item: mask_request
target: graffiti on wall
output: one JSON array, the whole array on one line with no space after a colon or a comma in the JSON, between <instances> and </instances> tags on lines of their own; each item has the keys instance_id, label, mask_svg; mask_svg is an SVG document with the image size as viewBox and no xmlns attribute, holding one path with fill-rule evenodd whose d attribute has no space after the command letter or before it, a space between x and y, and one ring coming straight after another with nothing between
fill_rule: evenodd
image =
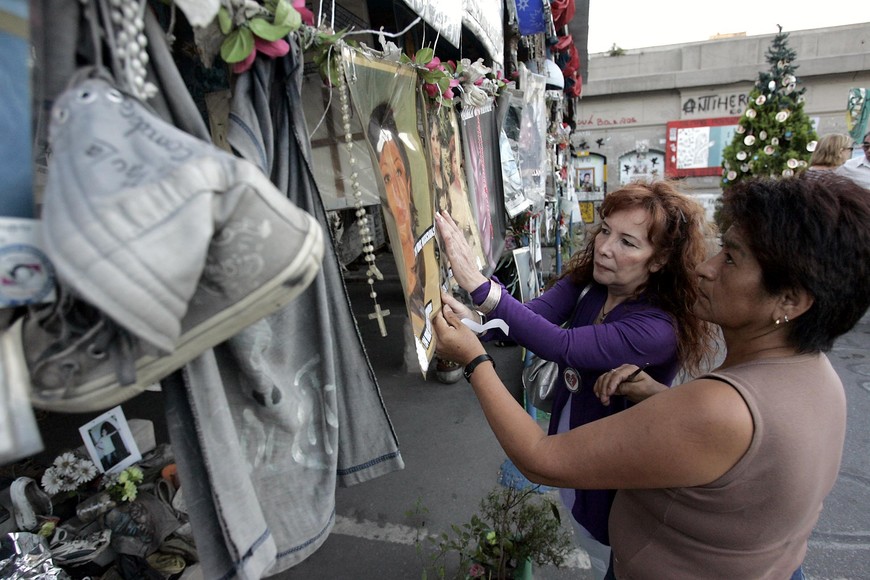
<instances>
[{"instance_id":1,"label":"graffiti on wall","mask_svg":"<svg viewBox=\"0 0 870 580\"><path fill-rule=\"evenodd\" d=\"M596 127L609 126L629 125L638 123L637 117L631 116L609 117L604 117L593 115L589 115L588 117L576 119L576 126L581 127L598 126Z\"/></svg>"},{"instance_id":2,"label":"graffiti on wall","mask_svg":"<svg viewBox=\"0 0 870 580\"><path fill-rule=\"evenodd\" d=\"M740 93L720 93L687 95L683 97L681 108L684 119L698 116L708 117L720 115L725 116L741 115L748 103L748 93Z\"/></svg>"}]
</instances>

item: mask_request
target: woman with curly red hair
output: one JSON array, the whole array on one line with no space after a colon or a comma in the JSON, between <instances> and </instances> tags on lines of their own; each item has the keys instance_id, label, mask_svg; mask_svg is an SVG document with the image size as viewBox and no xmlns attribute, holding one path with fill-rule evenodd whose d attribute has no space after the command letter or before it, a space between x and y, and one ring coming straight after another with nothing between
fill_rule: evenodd
<instances>
[{"instance_id":1,"label":"woman with curly red hair","mask_svg":"<svg viewBox=\"0 0 870 580\"><path fill-rule=\"evenodd\" d=\"M713 330L691 313L698 296L698 279L693 270L706 259L710 228L701 205L666 181L634 182L606 196L599 210L601 221L593 230L586 247L571 258L559 280L539 297L524 304L513 299L498 283L485 278L468 258L471 254L449 215L438 216L437 221L456 280L486 317L503 319L510 328L508 337L544 359L559 363L559 379L549 426L550 434L563 433L580 426L616 414L671 384L681 367L693 375L711 354ZM608 518L615 491L606 489L562 489L562 499L574 516L579 544L590 553L597 578L603 578L609 559ZM644 368L655 379L656 390L642 391L627 382L624 390L600 400L592 389L600 375L627 362ZM476 319L477 313L446 294L442 300L461 317ZM491 333L484 339L504 338Z\"/></svg>"}]
</instances>

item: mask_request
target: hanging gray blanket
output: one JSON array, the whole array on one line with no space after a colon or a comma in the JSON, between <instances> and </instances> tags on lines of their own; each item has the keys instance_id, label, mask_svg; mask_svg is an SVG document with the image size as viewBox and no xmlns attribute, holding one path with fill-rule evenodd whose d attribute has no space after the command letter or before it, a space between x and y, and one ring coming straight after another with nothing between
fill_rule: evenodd
<instances>
[{"instance_id":1,"label":"hanging gray blanket","mask_svg":"<svg viewBox=\"0 0 870 580\"><path fill-rule=\"evenodd\" d=\"M396 438L357 327L335 255L330 246L323 261L322 270L308 289L282 310L258 322L186 366L182 389L165 380L171 439L178 459L182 484L197 499L188 506L205 578L258 578L280 572L301 562L324 542L334 523L335 487L352 485L404 468ZM259 59L250 71L238 77L233 98L228 140L236 153L258 165L293 202L316 217L328 232L325 213L309 166L310 144L300 101L301 64L295 44L290 54L282 60Z\"/></svg>"}]
</instances>

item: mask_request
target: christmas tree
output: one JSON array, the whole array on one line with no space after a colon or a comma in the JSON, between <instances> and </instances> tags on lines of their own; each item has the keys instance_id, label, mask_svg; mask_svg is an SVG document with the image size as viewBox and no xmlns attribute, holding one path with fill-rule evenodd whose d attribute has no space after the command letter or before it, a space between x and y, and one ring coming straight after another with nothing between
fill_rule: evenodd
<instances>
[{"instance_id":1,"label":"christmas tree","mask_svg":"<svg viewBox=\"0 0 870 580\"><path fill-rule=\"evenodd\" d=\"M739 181L753 177L789 177L806 168L807 163L816 144L817 135L804 109L804 88L798 88L799 81L794 74L798 66L793 64L797 53L788 46L788 34L780 29L768 49L766 58L771 70L761 72L749 97L749 104L741 117L732 142L723 151L722 187L726 188Z\"/></svg>"}]
</instances>

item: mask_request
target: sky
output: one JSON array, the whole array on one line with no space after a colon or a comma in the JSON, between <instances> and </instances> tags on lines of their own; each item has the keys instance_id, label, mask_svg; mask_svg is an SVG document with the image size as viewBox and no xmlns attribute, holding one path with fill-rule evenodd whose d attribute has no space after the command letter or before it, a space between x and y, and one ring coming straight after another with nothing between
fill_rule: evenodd
<instances>
[{"instance_id":1,"label":"sky","mask_svg":"<svg viewBox=\"0 0 870 580\"><path fill-rule=\"evenodd\" d=\"M785 32L850 24L870 21L870 0L826 0L814 3L776 2L766 0L747 2L716 2L677 0L636 1L590 0L588 50L590 54L608 51L614 42L624 50L706 40L717 34L745 32L747 36L777 33L777 24L782 25Z\"/></svg>"}]
</instances>

